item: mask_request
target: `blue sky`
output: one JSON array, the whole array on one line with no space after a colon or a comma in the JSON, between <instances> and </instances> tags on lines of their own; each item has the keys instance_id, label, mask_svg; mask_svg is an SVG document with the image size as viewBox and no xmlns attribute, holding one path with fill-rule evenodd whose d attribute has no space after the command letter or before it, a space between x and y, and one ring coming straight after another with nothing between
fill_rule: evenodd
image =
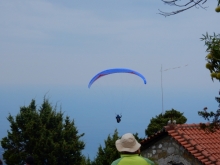
<instances>
[{"instance_id":1,"label":"blue sky","mask_svg":"<svg viewBox=\"0 0 220 165\"><path fill-rule=\"evenodd\" d=\"M94 157L100 144L103 144L104 139L117 128L120 135L128 132L137 133L144 138L144 131L151 118L162 112L162 95L161 84L163 85L163 111L173 109L183 112L188 119L187 123L196 123L205 121L197 115L197 111L206 106L211 110L216 110L218 105L213 97L218 96L219 82L210 80L209 72L205 67L206 48L200 38L207 32L212 34L220 29L219 14L215 12L216 1L209 1L204 5L208 9L194 8L174 16L166 17L157 14L159 9L165 11L172 11L178 8L165 5L161 1L133 0L91 1L87 0L83 1L68 0L64 1L24 0L20 1L0 1L0 51L1 65L0 73L1 77L0 86L1 91L0 96L1 100L0 105L0 137L4 137L9 127L6 117L10 114L16 115L19 111L19 107L30 103L31 99L35 99L40 106L46 93L52 104L60 104L62 110L74 120L80 132L86 134L83 138L86 143L85 154ZM144 75L147 80L147 85L143 84L141 80L132 75L114 75L103 77L89 89L87 87L90 80L94 75L103 69L119 67L134 69ZM120 125L114 120L115 113L122 113L123 117ZM161 83L161 66L168 71L163 71Z\"/></svg>"}]
</instances>

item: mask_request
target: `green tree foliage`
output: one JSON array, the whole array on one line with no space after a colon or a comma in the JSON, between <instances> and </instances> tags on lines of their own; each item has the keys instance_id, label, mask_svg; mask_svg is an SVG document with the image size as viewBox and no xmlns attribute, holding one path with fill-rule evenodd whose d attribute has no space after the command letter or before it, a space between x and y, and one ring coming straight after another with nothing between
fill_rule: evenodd
<instances>
[{"instance_id":1,"label":"green tree foliage","mask_svg":"<svg viewBox=\"0 0 220 165\"><path fill-rule=\"evenodd\" d=\"M138 142L140 142L145 139L145 137L141 138L138 136L138 133L134 133L136 134L133 134L135 138Z\"/></svg>"},{"instance_id":2,"label":"green tree foliage","mask_svg":"<svg viewBox=\"0 0 220 165\"><path fill-rule=\"evenodd\" d=\"M92 165L108 165L112 163L112 162L120 157L120 153L117 150L115 146L115 141L119 139L118 132L119 131L115 130L113 135L112 136L108 135L107 140L104 141L105 145L106 146L102 147L101 144L98 149L98 151L96 157L92 163Z\"/></svg>"},{"instance_id":3,"label":"green tree foliage","mask_svg":"<svg viewBox=\"0 0 220 165\"><path fill-rule=\"evenodd\" d=\"M147 128L146 130L145 128L145 132L146 136L150 136L155 133L163 129L163 127L167 125L168 121L170 120L174 121L175 120L177 124L182 124L186 122L187 120L188 119L184 116L182 115L184 114L176 110L172 109L171 110L167 110L163 115L162 113L158 115L154 118L151 119L149 124Z\"/></svg>"},{"instance_id":4,"label":"green tree foliage","mask_svg":"<svg viewBox=\"0 0 220 165\"><path fill-rule=\"evenodd\" d=\"M92 163L89 157L87 159L84 155L83 157L80 165L92 165Z\"/></svg>"},{"instance_id":5,"label":"green tree foliage","mask_svg":"<svg viewBox=\"0 0 220 165\"><path fill-rule=\"evenodd\" d=\"M200 123L200 127L204 130L209 132L213 132L217 130L218 129L220 129L220 120L219 118L220 114L220 110L219 108L216 112L210 111L211 112L207 112L207 107L206 107L202 110L204 111L198 111L198 115L202 117L210 123L204 124L206 123ZM220 97L215 97L215 99L219 104L219 106L218 106L220 109Z\"/></svg>"},{"instance_id":6,"label":"green tree foliage","mask_svg":"<svg viewBox=\"0 0 220 165\"><path fill-rule=\"evenodd\" d=\"M215 79L220 80L220 34L216 35L215 32L213 36L212 36L207 33L205 33L207 34L202 36L204 37L200 39L203 41L205 41L205 46L207 46L206 52L207 50L208 54L206 57L206 62L207 60L206 67L208 70L209 68L211 79L213 80Z\"/></svg>"},{"instance_id":7,"label":"green tree foliage","mask_svg":"<svg viewBox=\"0 0 220 165\"><path fill-rule=\"evenodd\" d=\"M31 155L34 157L36 165L64 165L68 164L81 165L83 157L81 153L85 146L84 142L79 139L85 134L79 134L73 120L71 120L68 116L64 118L62 111L56 112L56 105L54 109L45 97L41 106L38 111L34 100L33 99L28 107L24 106L20 108L20 111L14 118L10 113L7 119L10 123L10 131L8 131L8 135L2 139L1 144L5 151L3 154L3 157L7 165L23 165L25 159L27 155Z\"/></svg>"}]
</instances>

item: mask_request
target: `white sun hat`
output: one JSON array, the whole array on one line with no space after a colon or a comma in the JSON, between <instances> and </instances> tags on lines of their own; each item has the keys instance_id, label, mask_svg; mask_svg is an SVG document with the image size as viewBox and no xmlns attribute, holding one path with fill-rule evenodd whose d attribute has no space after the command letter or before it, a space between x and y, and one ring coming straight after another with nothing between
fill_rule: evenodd
<instances>
[{"instance_id":1,"label":"white sun hat","mask_svg":"<svg viewBox=\"0 0 220 165\"><path fill-rule=\"evenodd\" d=\"M115 143L117 150L120 152L126 151L127 152L134 152L138 150L140 148L141 144L139 144L133 135L134 134L128 133L124 134L121 138L122 139L117 140Z\"/></svg>"}]
</instances>

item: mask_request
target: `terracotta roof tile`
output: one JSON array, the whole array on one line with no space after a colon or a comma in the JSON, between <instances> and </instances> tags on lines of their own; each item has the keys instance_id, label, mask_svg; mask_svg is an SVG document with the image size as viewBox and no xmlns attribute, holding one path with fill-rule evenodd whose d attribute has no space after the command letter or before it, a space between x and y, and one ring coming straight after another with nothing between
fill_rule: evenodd
<instances>
[{"instance_id":1,"label":"terracotta roof tile","mask_svg":"<svg viewBox=\"0 0 220 165\"><path fill-rule=\"evenodd\" d=\"M195 147L187 147L188 151L195 151L194 148ZM184 147L185 147L185 146L184 145Z\"/></svg>"},{"instance_id":2,"label":"terracotta roof tile","mask_svg":"<svg viewBox=\"0 0 220 165\"><path fill-rule=\"evenodd\" d=\"M196 158L201 162L206 165L220 165L220 141L219 143L220 135L220 129L213 133L208 132L204 132L206 131L200 129L199 124L178 124L174 127L164 126L166 132L172 137L189 152ZM150 138L148 138L144 140L148 140ZM155 137L150 137L153 138Z\"/></svg>"},{"instance_id":3,"label":"terracotta roof tile","mask_svg":"<svg viewBox=\"0 0 220 165\"><path fill-rule=\"evenodd\" d=\"M183 146L186 148L190 148L190 146L193 150L195 148L190 144L188 143Z\"/></svg>"},{"instance_id":4,"label":"terracotta roof tile","mask_svg":"<svg viewBox=\"0 0 220 165\"><path fill-rule=\"evenodd\" d=\"M195 157L199 157L201 154L202 153L198 153L198 152L194 154Z\"/></svg>"},{"instance_id":5,"label":"terracotta roof tile","mask_svg":"<svg viewBox=\"0 0 220 165\"><path fill-rule=\"evenodd\" d=\"M191 141L187 141L193 146L197 145L197 143L193 140L189 140Z\"/></svg>"},{"instance_id":6,"label":"terracotta roof tile","mask_svg":"<svg viewBox=\"0 0 220 165\"><path fill-rule=\"evenodd\" d=\"M205 151L202 151L202 154L207 157L210 155L207 151L203 150Z\"/></svg>"},{"instance_id":7,"label":"terracotta roof tile","mask_svg":"<svg viewBox=\"0 0 220 165\"><path fill-rule=\"evenodd\" d=\"M220 135L220 130L217 130L217 131L213 133L209 132L205 132L205 131L200 129L199 124L185 124L179 125L179 124L171 130L167 130L168 134L171 136L181 145L193 155L193 156L206 165L211 165L211 164L215 165L219 164L220 165L220 141L219 143Z\"/></svg>"},{"instance_id":8,"label":"terracotta roof tile","mask_svg":"<svg viewBox=\"0 0 220 165\"><path fill-rule=\"evenodd\" d=\"M202 156L195 157L198 159L203 162L204 162L204 160L205 156L201 155Z\"/></svg>"},{"instance_id":9,"label":"terracotta roof tile","mask_svg":"<svg viewBox=\"0 0 220 165\"><path fill-rule=\"evenodd\" d=\"M198 152L197 150L189 150L190 153L194 154Z\"/></svg>"},{"instance_id":10,"label":"terracotta roof tile","mask_svg":"<svg viewBox=\"0 0 220 165\"><path fill-rule=\"evenodd\" d=\"M216 159L212 156L211 156L208 158L212 161L216 161ZM220 162L220 161L219 160L219 162Z\"/></svg>"},{"instance_id":11,"label":"terracotta roof tile","mask_svg":"<svg viewBox=\"0 0 220 165\"><path fill-rule=\"evenodd\" d=\"M186 141L182 141L181 144L183 145L187 145L189 143ZM183 138L183 140L184 140L184 139Z\"/></svg>"},{"instance_id":12,"label":"terracotta roof tile","mask_svg":"<svg viewBox=\"0 0 220 165\"><path fill-rule=\"evenodd\" d=\"M182 138L178 140L180 144L181 143L182 143L186 141Z\"/></svg>"},{"instance_id":13,"label":"terracotta roof tile","mask_svg":"<svg viewBox=\"0 0 220 165\"><path fill-rule=\"evenodd\" d=\"M196 145L195 148L200 151L201 151L205 150L200 146L202 145ZM200 144L199 142L198 144Z\"/></svg>"},{"instance_id":14,"label":"terracotta roof tile","mask_svg":"<svg viewBox=\"0 0 220 165\"><path fill-rule=\"evenodd\" d=\"M211 164L211 160L210 162L209 159L205 158L207 159L201 159L202 162L206 162L207 165L207 163Z\"/></svg>"},{"instance_id":15,"label":"terracotta roof tile","mask_svg":"<svg viewBox=\"0 0 220 165\"><path fill-rule=\"evenodd\" d=\"M173 132L169 131L169 133L173 135L174 136L180 135L176 132Z\"/></svg>"}]
</instances>

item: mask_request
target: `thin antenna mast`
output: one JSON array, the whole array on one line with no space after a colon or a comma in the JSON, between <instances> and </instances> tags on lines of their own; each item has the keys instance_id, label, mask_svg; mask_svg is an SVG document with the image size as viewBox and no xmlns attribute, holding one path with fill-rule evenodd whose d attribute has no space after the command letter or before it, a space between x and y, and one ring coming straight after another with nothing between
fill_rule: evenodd
<instances>
[{"instance_id":1,"label":"thin antenna mast","mask_svg":"<svg viewBox=\"0 0 220 165\"><path fill-rule=\"evenodd\" d=\"M161 86L162 98L162 115L163 113L164 108L163 105L163 91L162 78L162 70L163 72L162 67L162 63L161 66Z\"/></svg>"},{"instance_id":2,"label":"thin antenna mast","mask_svg":"<svg viewBox=\"0 0 220 165\"><path fill-rule=\"evenodd\" d=\"M180 66L172 68L170 68L163 70L162 67L162 63L161 66L161 85L162 99L162 115L164 113L164 109L163 96L163 87L162 83L163 85L162 77L162 73L163 71L167 71L171 69L179 69L179 68L188 66L188 64L184 65L185 66Z\"/></svg>"}]
</instances>

